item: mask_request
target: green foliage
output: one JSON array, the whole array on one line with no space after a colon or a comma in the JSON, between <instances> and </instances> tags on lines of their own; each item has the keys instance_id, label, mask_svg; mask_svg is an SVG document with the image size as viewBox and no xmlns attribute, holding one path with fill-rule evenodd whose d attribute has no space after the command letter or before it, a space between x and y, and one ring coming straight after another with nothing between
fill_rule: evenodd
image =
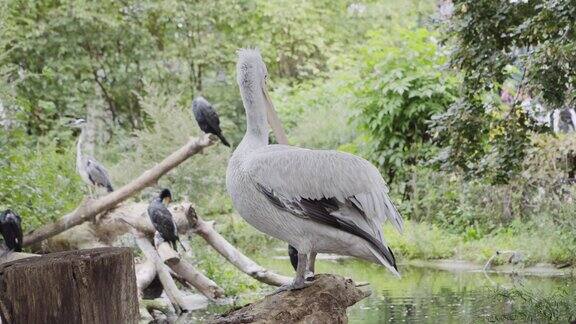
<instances>
[{"instance_id":1,"label":"green foliage","mask_svg":"<svg viewBox=\"0 0 576 324\"><path fill-rule=\"evenodd\" d=\"M293 145L324 149L334 149L353 140L356 134L354 127L349 121L352 116L353 97L348 90L350 80L356 77L352 70L343 70L331 73L330 78L311 81L290 87L286 86L278 86L272 95L282 121L287 130L288 137Z\"/></svg>"},{"instance_id":2,"label":"green foliage","mask_svg":"<svg viewBox=\"0 0 576 324\"><path fill-rule=\"evenodd\" d=\"M384 234L392 249L396 253L407 259L423 259L427 260L434 259L446 259L454 256L455 251L454 248L460 242L458 236L447 232L434 225L422 224L411 222L407 222L405 228L405 233L402 235L398 234L395 229L388 227L385 228Z\"/></svg>"},{"instance_id":3,"label":"green foliage","mask_svg":"<svg viewBox=\"0 0 576 324\"><path fill-rule=\"evenodd\" d=\"M147 94L139 99L139 104L143 107L143 111L152 122L146 129L136 131L130 137L126 136L112 146L107 148L108 152L107 160L114 161L107 164L109 170L114 183L121 184L127 183L154 165L185 144L190 138L201 134L190 110L186 107L181 107L178 103L179 96L163 92L152 86L146 86ZM161 179L158 187L145 190L142 196L146 197L163 187L169 187L173 192L175 201L187 199L197 204L199 213L203 215L214 213L229 213L232 207L225 188L225 175L228 158L231 153L230 149L218 143L213 147L206 149L204 154L197 154Z\"/></svg>"},{"instance_id":4,"label":"green foliage","mask_svg":"<svg viewBox=\"0 0 576 324\"><path fill-rule=\"evenodd\" d=\"M571 322L576 320L576 305L573 300L576 300L576 291L568 288L561 289L546 293L538 290L524 288L504 289L500 288L493 291L487 296L512 305L510 313L502 316L491 316L490 321L511 321L546 322Z\"/></svg>"},{"instance_id":5,"label":"green foliage","mask_svg":"<svg viewBox=\"0 0 576 324\"><path fill-rule=\"evenodd\" d=\"M372 32L366 45L362 48L360 57L364 63L359 82L355 84L357 101L355 106L360 108L361 123L373 139L372 158L387 174L390 181L395 175L403 176L404 165L413 165L423 160L429 154L431 137L429 131L428 120L434 115L444 111L454 100L455 79L446 73L442 73L441 68L447 60L434 40L434 35L423 28L412 31L402 29L395 38L386 33L379 31Z\"/></svg>"},{"instance_id":6,"label":"green foliage","mask_svg":"<svg viewBox=\"0 0 576 324\"><path fill-rule=\"evenodd\" d=\"M205 275L215 281L221 287L225 288L225 293L229 296L238 296L239 294L261 289L262 288L262 284L246 275L237 269L220 255L212 249L207 249L204 241L199 238L197 238L191 241L195 257L196 265L203 273Z\"/></svg>"},{"instance_id":7,"label":"green foliage","mask_svg":"<svg viewBox=\"0 0 576 324\"><path fill-rule=\"evenodd\" d=\"M531 131L541 132L521 108L521 101L530 97L551 109L573 104L576 85L576 74L574 62L576 55L575 35L573 31L576 12L574 1L537 1L461 0L454 1L455 11L448 27L447 42L452 49L452 65L459 69L463 75L463 85L459 93L460 99L454 103L446 113L437 117L437 129L440 139L446 149L440 159L446 167L460 169L472 175L486 176L495 182L502 183L509 181L520 171L519 167L529 146ZM514 98L506 104L499 99L502 90L509 92ZM506 83L512 82L514 90L506 89Z\"/></svg>"},{"instance_id":8,"label":"green foliage","mask_svg":"<svg viewBox=\"0 0 576 324\"><path fill-rule=\"evenodd\" d=\"M45 140L37 144L16 143L22 140L22 136L16 133L0 133L0 184L0 210L11 208L23 217L23 227L25 231L31 230L49 222L59 219L62 215L76 207L81 200L83 193L83 186L75 170L75 158L73 145L69 145L70 149L63 149L54 141Z\"/></svg>"}]
</instances>

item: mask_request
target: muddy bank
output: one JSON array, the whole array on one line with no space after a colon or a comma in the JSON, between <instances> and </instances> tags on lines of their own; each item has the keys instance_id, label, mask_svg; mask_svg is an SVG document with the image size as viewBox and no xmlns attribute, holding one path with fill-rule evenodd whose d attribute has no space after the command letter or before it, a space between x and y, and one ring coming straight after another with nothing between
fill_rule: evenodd
<instances>
[{"instance_id":1,"label":"muddy bank","mask_svg":"<svg viewBox=\"0 0 576 324\"><path fill-rule=\"evenodd\" d=\"M493 266L485 272L491 273L510 274L515 274L529 276L542 276L546 277L559 276L572 276L576 275L576 269L574 266L570 266L563 268L557 268L555 265L547 263L540 263L528 266L516 265L514 266L509 264ZM409 260L401 263L404 265L436 269L453 272L482 272L485 265L468 261L447 259L441 259L439 260Z\"/></svg>"}]
</instances>

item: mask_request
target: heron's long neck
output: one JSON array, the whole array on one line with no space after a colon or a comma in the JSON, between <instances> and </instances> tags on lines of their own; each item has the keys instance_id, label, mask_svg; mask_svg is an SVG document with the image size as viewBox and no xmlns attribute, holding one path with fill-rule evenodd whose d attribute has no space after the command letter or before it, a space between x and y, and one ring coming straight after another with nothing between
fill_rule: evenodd
<instances>
[{"instance_id":1,"label":"heron's long neck","mask_svg":"<svg viewBox=\"0 0 576 324\"><path fill-rule=\"evenodd\" d=\"M84 138L84 129L82 129L77 142L77 148L76 146L77 151L76 162L78 168L81 164L83 159L82 149L82 146Z\"/></svg>"},{"instance_id":2,"label":"heron's long neck","mask_svg":"<svg viewBox=\"0 0 576 324\"><path fill-rule=\"evenodd\" d=\"M247 125L246 133L242 141L239 146L240 147L248 149L252 149L268 145L269 130L267 120L265 98L262 90L256 87L248 90L246 89L241 90L242 97L244 105L246 111Z\"/></svg>"}]
</instances>

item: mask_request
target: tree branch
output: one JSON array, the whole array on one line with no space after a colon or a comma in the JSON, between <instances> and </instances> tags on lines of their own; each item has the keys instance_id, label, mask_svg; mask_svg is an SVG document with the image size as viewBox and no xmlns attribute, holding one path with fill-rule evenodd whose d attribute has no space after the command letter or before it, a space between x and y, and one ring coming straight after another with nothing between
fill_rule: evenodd
<instances>
[{"instance_id":1,"label":"tree branch","mask_svg":"<svg viewBox=\"0 0 576 324\"><path fill-rule=\"evenodd\" d=\"M37 243L93 218L98 214L110 209L138 192L148 186L155 184L159 178L183 162L203 149L214 144L215 140L207 134L203 134L201 137L192 139L182 147L167 157L161 162L145 172L128 184L113 192L96 200L85 200L72 212L64 216L55 223L48 224L28 234L24 239L24 246L28 246Z\"/></svg>"},{"instance_id":2,"label":"tree branch","mask_svg":"<svg viewBox=\"0 0 576 324\"><path fill-rule=\"evenodd\" d=\"M216 231L214 230L212 222L206 222L199 217L191 207L188 211L187 217L193 230L198 234L219 253L241 271L262 282L274 286L281 286L289 283L293 280L288 277L277 274L266 269L256 263L238 250Z\"/></svg>"},{"instance_id":3,"label":"tree branch","mask_svg":"<svg viewBox=\"0 0 576 324\"><path fill-rule=\"evenodd\" d=\"M157 273L166 294L177 311L180 310L187 311L193 309L186 301L180 290L177 287L173 279L168 270L168 268L161 260L156 250L152 244L144 234L134 231L134 235L137 244L142 251L146 258L154 263Z\"/></svg>"},{"instance_id":4,"label":"tree branch","mask_svg":"<svg viewBox=\"0 0 576 324\"><path fill-rule=\"evenodd\" d=\"M224 297L225 297L224 290L189 263L179 257L178 253L173 250L167 242L162 242L156 246L156 247L161 259L172 271L185 280L185 282L193 287L209 299L215 301Z\"/></svg>"}]
</instances>

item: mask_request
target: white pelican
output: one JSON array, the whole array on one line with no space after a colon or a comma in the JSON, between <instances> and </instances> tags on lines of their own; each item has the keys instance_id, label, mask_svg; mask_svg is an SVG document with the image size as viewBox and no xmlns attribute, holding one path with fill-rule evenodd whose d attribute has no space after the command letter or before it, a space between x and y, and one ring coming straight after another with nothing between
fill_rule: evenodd
<instances>
[{"instance_id":1,"label":"white pelican","mask_svg":"<svg viewBox=\"0 0 576 324\"><path fill-rule=\"evenodd\" d=\"M332 253L352 256L382 264L395 274L399 276L394 255L386 244L382 232L382 223L388 218L401 232L403 220L388 196L389 189L376 167L362 158L349 154L335 151L306 149L285 145L268 145L269 124L278 125L278 120L266 88L267 70L258 49L243 49L238 52L237 79L247 118L246 134L232 155L227 170L227 187L235 208L246 221L259 230L294 246L298 252L297 274L293 282L279 290L301 289L311 283L305 281L305 272L314 270L315 253Z\"/></svg>"}]
</instances>

